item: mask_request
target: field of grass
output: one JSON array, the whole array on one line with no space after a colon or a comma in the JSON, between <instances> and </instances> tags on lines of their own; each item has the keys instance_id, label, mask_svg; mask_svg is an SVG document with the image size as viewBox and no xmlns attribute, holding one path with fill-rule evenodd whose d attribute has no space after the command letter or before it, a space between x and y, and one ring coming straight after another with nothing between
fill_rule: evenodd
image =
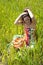
<instances>
[{"instance_id":1,"label":"field of grass","mask_svg":"<svg viewBox=\"0 0 43 65\"><path fill-rule=\"evenodd\" d=\"M3 65L43 65L43 0L0 0L0 56L2 52L2 58L0 58L0 60L4 63L6 63ZM20 50L18 53L12 48L10 48L10 53L9 57L6 49L5 49L7 44L11 42L12 39L14 34L22 34L22 28L20 25L19 27L14 25L14 22L17 17L25 8L29 8L33 13L36 19L37 25L36 24L37 28L37 31L36 31L38 39L37 43L36 41L37 44L36 44L34 49L31 50L31 49L24 48ZM4 59L7 58L7 60ZM24 49L24 52L23 50Z\"/></svg>"}]
</instances>

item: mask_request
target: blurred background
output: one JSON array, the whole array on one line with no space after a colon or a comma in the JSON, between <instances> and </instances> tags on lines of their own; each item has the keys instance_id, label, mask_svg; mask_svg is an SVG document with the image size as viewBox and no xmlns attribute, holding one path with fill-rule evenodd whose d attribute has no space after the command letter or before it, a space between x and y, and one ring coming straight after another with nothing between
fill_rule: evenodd
<instances>
[{"instance_id":1,"label":"blurred background","mask_svg":"<svg viewBox=\"0 0 43 65\"><path fill-rule=\"evenodd\" d=\"M36 65L43 65L43 0L0 0L0 60L2 63L6 63L3 65L7 64L5 65L21 65L22 64L23 65L33 65L31 64ZM12 48L10 49L11 51L9 58L8 56L6 48L6 45L10 43L11 42L14 35L17 34L22 34L23 30L22 31L23 27L22 26L18 26L14 25L14 22L16 18L17 18L19 14L23 12L25 8L29 8L33 13L36 19L37 25L36 23L36 27L37 31L36 30L37 38L38 38L34 49L31 50L30 48L27 53L27 49L25 48L21 49L21 51L20 50L18 54L16 51L14 53L14 48L12 52ZM28 59L27 56L23 54L28 53L26 54L31 56L28 56ZM18 57L19 53L21 54L20 57L21 58ZM16 59L15 61L14 55L16 55ZM5 57L7 57L7 59L5 62ZM24 55L24 58L21 57L21 55L23 56ZM24 49L25 52L22 51ZM33 57L32 55L33 53ZM30 61L29 59L30 57ZM27 58L27 62L26 60ZM19 63L21 62L21 64ZM1 65L1 62L0 64Z\"/></svg>"}]
</instances>

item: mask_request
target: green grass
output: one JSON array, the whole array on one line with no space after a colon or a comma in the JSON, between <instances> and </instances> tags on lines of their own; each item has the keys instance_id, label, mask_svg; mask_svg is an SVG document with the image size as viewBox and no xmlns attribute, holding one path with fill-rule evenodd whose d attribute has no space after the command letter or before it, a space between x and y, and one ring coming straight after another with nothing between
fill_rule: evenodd
<instances>
[{"instance_id":1,"label":"green grass","mask_svg":"<svg viewBox=\"0 0 43 65\"><path fill-rule=\"evenodd\" d=\"M19 33L19 31L17 31L17 26L14 25L14 22L17 17L26 8L28 8L31 9L32 12L32 11L36 19L38 24L38 27L40 27L41 28L43 26L43 24L41 24L41 23L43 23L43 0L36 0L36 1L35 0L25 0L23 1L23 0L0 0L0 41L1 41L1 43L3 43L8 41L9 43L11 41L14 34L17 34L17 32ZM18 27L19 28L21 29L20 27ZM40 24L39 23L40 23ZM42 26L41 25L42 25ZM41 27L40 26L41 26ZM22 32L22 31L21 32ZM6 40L7 40L7 41Z\"/></svg>"},{"instance_id":2,"label":"green grass","mask_svg":"<svg viewBox=\"0 0 43 65\"><path fill-rule=\"evenodd\" d=\"M6 45L7 43L10 43L13 37L13 35L18 33L18 34L22 34L22 27L19 26L19 27L14 25L14 22L17 17L25 8L29 8L33 13L36 19L37 25L36 25L37 26L37 31L36 32L38 37L38 40L36 45L37 47L36 47L36 52L33 50L33 54L34 52L37 53L34 55L34 62L33 62L33 65L34 65L34 62L36 61L35 65L43 65L41 63L43 60L42 61L40 61L42 59L42 56L41 56L41 59L39 59L40 56L40 53L39 56L37 54L42 52L40 52L40 44L42 46L43 44L42 43L43 43L43 0L0 0L0 51L5 52L4 54L6 54L6 52L4 51L3 50L6 48ZM20 61L19 62L21 61L21 64L20 65L22 64L22 65L25 65L25 63L23 64L22 60L23 60L23 58L21 59L21 57L20 57ZM13 60L11 60L12 62L10 63L10 59L8 59L9 60L9 63L8 64L10 63L10 65L12 65ZM29 65L32 65L31 61L32 61L31 58L30 59L31 60L30 62L30 64L28 63ZM13 54L12 59L14 57L14 54ZM29 52L31 54L32 52ZM25 54L24 56L26 58ZM26 63L28 62L28 59ZM11 57L12 54L10 56ZM17 55L17 57L19 56ZM15 63L17 62L15 61ZM21 30L21 33L20 30ZM21 50L20 53L21 53ZM28 52L27 52L28 55ZM37 50L37 49L39 49ZM38 51L39 50L39 52ZM19 63L18 64L19 65ZM38 64L38 63L40 63ZM17 30L18 29L18 30ZM43 48L43 47L42 48ZM12 51L11 51L12 52ZM26 52L26 51L25 51ZM43 51L42 51L43 52ZM38 58L37 58L38 57ZM19 59L19 58L18 58ZM26 59L25 59L26 60ZM38 60L37 59L38 59ZM17 64L16 64L17 65Z\"/></svg>"}]
</instances>

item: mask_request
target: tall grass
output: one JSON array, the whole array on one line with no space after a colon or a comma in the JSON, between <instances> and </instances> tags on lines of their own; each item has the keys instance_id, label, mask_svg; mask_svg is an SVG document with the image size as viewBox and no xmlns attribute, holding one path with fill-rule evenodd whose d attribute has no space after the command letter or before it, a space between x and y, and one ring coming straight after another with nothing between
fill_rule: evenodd
<instances>
[{"instance_id":1,"label":"tall grass","mask_svg":"<svg viewBox=\"0 0 43 65\"><path fill-rule=\"evenodd\" d=\"M43 65L43 0L0 0L0 62L1 60L4 64L5 65ZM36 43L34 48L33 49L29 48L24 48L24 47L20 49L21 50L17 52L17 50L16 50L12 47L9 48L10 52L8 55L8 51L6 50L8 50L6 46L7 46L8 43L10 43L13 37L13 35L18 34L22 34L22 26L18 26L14 25L14 22L17 17L25 8L29 8L33 13L36 19L37 25L36 24L37 28L36 26L37 31L36 32L38 39L38 41Z\"/></svg>"}]
</instances>

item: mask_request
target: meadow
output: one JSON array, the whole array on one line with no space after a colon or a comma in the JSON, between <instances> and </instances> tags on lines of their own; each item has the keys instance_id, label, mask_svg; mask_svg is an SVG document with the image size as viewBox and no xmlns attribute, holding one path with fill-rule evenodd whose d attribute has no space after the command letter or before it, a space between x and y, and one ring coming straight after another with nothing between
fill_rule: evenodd
<instances>
[{"instance_id":1,"label":"meadow","mask_svg":"<svg viewBox=\"0 0 43 65\"><path fill-rule=\"evenodd\" d=\"M0 0L0 63L1 61L0 65L1 65L1 63L4 65L43 65L43 0ZM22 34L22 26L18 26L14 25L14 22L17 17L21 12L22 14L22 10L23 12L25 8L29 8L33 13L35 17L37 23L36 26L37 31L36 32L37 36L37 40L35 45L33 49L24 47L20 49L21 50L17 52L17 50L16 50L12 47L8 48L10 49L10 53L8 54L7 44L9 44L12 40L13 36L16 34Z\"/></svg>"}]
</instances>

